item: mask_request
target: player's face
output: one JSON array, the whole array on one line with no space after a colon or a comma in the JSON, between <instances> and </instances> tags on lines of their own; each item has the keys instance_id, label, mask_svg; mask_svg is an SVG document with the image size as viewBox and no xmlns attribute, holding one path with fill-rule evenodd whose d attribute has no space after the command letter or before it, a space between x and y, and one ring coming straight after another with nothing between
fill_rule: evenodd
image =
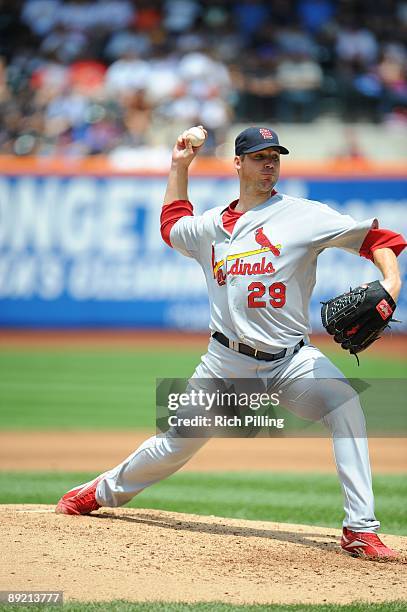
<instances>
[{"instance_id":1,"label":"player's face","mask_svg":"<svg viewBox=\"0 0 407 612\"><path fill-rule=\"evenodd\" d=\"M271 191L279 178L280 166L280 154L278 150L272 148L268 148L257 152L247 154L242 158L235 158L235 166L238 171L241 184L244 188L248 188L252 193L266 194Z\"/></svg>"}]
</instances>

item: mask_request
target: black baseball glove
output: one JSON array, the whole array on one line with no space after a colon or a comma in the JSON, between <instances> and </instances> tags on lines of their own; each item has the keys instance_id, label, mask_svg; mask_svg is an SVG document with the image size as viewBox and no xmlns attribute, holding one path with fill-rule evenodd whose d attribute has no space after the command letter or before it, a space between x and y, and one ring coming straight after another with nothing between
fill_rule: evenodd
<instances>
[{"instance_id":1,"label":"black baseball glove","mask_svg":"<svg viewBox=\"0 0 407 612\"><path fill-rule=\"evenodd\" d=\"M323 303L321 310L322 323L329 334L333 335L336 342L341 344L342 348L355 355L367 348L380 337L381 332L389 325L396 307L394 300L378 280L352 289L348 292Z\"/></svg>"}]
</instances>

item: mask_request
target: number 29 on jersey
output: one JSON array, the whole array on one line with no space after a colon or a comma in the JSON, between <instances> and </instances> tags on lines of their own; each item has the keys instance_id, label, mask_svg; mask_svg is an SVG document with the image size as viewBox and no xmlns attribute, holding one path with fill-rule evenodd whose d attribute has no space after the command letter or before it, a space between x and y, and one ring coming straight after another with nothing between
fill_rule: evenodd
<instances>
[{"instance_id":1,"label":"number 29 on jersey","mask_svg":"<svg viewBox=\"0 0 407 612\"><path fill-rule=\"evenodd\" d=\"M267 287L263 282L253 282L248 285L248 308L265 308L269 305L275 308L279 308L283 307L286 301L286 287L284 283L278 282L273 283ZM267 298L263 299L267 291Z\"/></svg>"}]
</instances>

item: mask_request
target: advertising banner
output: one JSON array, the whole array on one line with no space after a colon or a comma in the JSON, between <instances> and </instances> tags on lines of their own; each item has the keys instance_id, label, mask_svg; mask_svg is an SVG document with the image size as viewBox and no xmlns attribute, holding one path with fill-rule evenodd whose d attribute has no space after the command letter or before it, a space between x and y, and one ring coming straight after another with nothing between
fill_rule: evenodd
<instances>
[{"instance_id":1,"label":"advertising banner","mask_svg":"<svg viewBox=\"0 0 407 612\"><path fill-rule=\"evenodd\" d=\"M2 175L0 179L0 325L4 327L118 327L173 328L188 330L206 330L208 323L208 306L204 276L196 262L173 251L160 238L159 219L166 178L162 176L29 176ZM311 178L297 177L280 181L277 187L280 192L321 201L359 220L377 217L382 227L407 234L407 182L396 178L357 178L331 177ZM337 249L328 249L319 258L317 282L311 306L311 318L314 331L320 330L320 301L380 275L374 265L366 260ZM237 180L233 177L196 176L190 179L190 197L198 214L213 206L226 205L237 197ZM397 313L403 323L393 326L396 331L407 331L407 300L402 298ZM405 259L402 255L399 261L405 273Z\"/></svg>"}]
</instances>

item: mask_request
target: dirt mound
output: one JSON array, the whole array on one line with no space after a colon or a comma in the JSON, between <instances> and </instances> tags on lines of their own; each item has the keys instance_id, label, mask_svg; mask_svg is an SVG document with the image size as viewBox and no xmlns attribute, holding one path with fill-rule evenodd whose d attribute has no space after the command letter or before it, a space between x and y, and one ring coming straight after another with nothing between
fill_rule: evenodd
<instances>
[{"instance_id":1,"label":"dirt mound","mask_svg":"<svg viewBox=\"0 0 407 612\"><path fill-rule=\"evenodd\" d=\"M338 549L339 530L317 527L219 518L143 509L104 509L88 517L72 517L53 514L53 507L41 505L0 506L3 558L0 567L0 589L64 590L65 599L79 601L125 599L136 601L223 601L233 603L345 603L357 600L373 602L402 599L406 592L406 557L396 562L380 563L349 557ZM407 555L407 537L385 536L385 542Z\"/></svg>"}]
</instances>

